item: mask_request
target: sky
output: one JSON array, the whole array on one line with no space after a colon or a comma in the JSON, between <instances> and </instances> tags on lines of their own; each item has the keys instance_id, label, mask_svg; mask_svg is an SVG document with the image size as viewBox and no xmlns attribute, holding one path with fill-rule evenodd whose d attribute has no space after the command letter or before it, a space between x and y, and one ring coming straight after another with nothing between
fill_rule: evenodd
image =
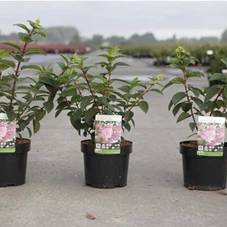
<instances>
[{"instance_id":1,"label":"sky","mask_svg":"<svg viewBox=\"0 0 227 227\"><path fill-rule=\"evenodd\" d=\"M225 29L227 29L227 1L118 1L35 1L9 1L0 1L0 33L7 34L14 31L20 31L12 24L21 23L27 23L27 20L36 20L38 17L44 27L57 26L73 26L78 29L81 36L89 38L94 34L102 34L105 38L114 35L123 36L127 38L136 33L140 35L151 31L158 40L170 38L175 34L177 38L187 37L194 38L199 38L202 36L215 36L219 38Z\"/></svg>"}]
</instances>

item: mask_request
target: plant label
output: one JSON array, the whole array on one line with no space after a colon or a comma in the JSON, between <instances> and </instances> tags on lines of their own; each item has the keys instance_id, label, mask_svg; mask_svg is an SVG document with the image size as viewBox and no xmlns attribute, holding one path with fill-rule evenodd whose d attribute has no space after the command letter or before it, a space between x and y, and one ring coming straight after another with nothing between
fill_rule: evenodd
<instances>
[{"instance_id":1,"label":"plant label","mask_svg":"<svg viewBox=\"0 0 227 227\"><path fill-rule=\"evenodd\" d=\"M15 151L16 133L16 122L12 122L8 121L7 115L3 113L0 113L0 153L14 153Z\"/></svg>"},{"instance_id":2,"label":"plant label","mask_svg":"<svg viewBox=\"0 0 227 227\"><path fill-rule=\"evenodd\" d=\"M120 147L122 131L122 116L118 115L96 115L94 127L95 127L95 153L104 154L120 154Z\"/></svg>"},{"instance_id":3,"label":"plant label","mask_svg":"<svg viewBox=\"0 0 227 227\"><path fill-rule=\"evenodd\" d=\"M197 155L202 156L212 156L214 157L223 156L223 151L225 136L225 119L226 118L222 117L198 116L198 147Z\"/></svg>"}]
</instances>

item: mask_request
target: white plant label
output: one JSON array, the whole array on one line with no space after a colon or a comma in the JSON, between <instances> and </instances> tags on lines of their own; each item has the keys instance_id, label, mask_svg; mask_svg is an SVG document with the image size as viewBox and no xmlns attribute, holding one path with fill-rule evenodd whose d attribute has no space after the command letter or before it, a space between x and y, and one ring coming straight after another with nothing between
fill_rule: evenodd
<instances>
[{"instance_id":1,"label":"white plant label","mask_svg":"<svg viewBox=\"0 0 227 227\"><path fill-rule=\"evenodd\" d=\"M8 121L7 115L3 113L0 113L0 153L14 153L15 151L16 133L16 122L12 122Z\"/></svg>"},{"instance_id":2,"label":"white plant label","mask_svg":"<svg viewBox=\"0 0 227 227\"><path fill-rule=\"evenodd\" d=\"M226 118L222 117L198 116L198 120L198 150L197 154L201 156L223 156L223 151L225 136L225 119Z\"/></svg>"},{"instance_id":3,"label":"white plant label","mask_svg":"<svg viewBox=\"0 0 227 227\"><path fill-rule=\"evenodd\" d=\"M120 147L122 131L122 116L118 115L96 115L94 127L95 127L95 153L104 154L120 154Z\"/></svg>"}]
</instances>

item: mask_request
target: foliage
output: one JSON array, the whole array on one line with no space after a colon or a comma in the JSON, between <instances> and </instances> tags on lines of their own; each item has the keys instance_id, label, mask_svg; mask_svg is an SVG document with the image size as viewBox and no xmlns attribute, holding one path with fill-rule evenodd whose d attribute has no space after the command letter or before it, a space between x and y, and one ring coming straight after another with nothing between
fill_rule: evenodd
<instances>
[{"instance_id":1,"label":"foliage","mask_svg":"<svg viewBox=\"0 0 227 227\"><path fill-rule=\"evenodd\" d=\"M36 42L33 36L40 36L45 37L45 33L38 19L34 22L29 20L28 22L30 26L27 26L23 24L15 24L25 32L18 32L18 37L23 44L19 46L11 42L5 42L5 44L13 48L12 52L4 50L0 50L0 113L6 113L10 121L16 120L17 126L17 132L20 136L23 131L27 129L30 136L35 133L40 129L40 122L45 115L50 110L46 108L46 99L50 96L47 96L47 92L42 88L43 84L39 82L35 79L35 75L41 70L41 67L29 64L31 54L35 53L45 55L47 54L42 50L28 47L30 44ZM33 70L33 74L29 77L23 76L23 72L28 69Z\"/></svg>"},{"instance_id":2,"label":"foliage","mask_svg":"<svg viewBox=\"0 0 227 227\"><path fill-rule=\"evenodd\" d=\"M76 54L66 56L62 56L64 60L64 63L59 63L61 70L60 74L56 75L50 68L40 74L40 81L50 87L50 89L58 90L56 113L56 117L63 111L67 111L67 115L69 116L71 123L80 135L86 136L90 135L91 139L94 139L94 122L96 114L116 115L117 114L122 116L122 126L123 130L131 130L132 125L135 125L133 108L138 107L147 114L149 107L148 103L144 100L144 96L150 91L161 93L160 87L163 76L159 75L149 78L149 82L142 82L137 77L130 81L121 79L113 78L112 75L115 69L121 66L128 66L125 62L117 61L124 56L116 54L120 50L115 47L109 47L104 54L99 55L99 59L104 59L91 65L87 64L90 59L86 57L81 58Z\"/></svg>"},{"instance_id":3,"label":"foliage","mask_svg":"<svg viewBox=\"0 0 227 227\"><path fill-rule=\"evenodd\" d=\"M223 82L222 84L217 84L207 88L203 89L192 84L190 84L190 80L197 77L204 77L204 74L199 71L192 71L187 67L192 64L194 65L199 60L194 57L188 52L181 47L176 48L176 55L173 59L172 57L170 67L178 69L182 71L182 76L176 77L171 80L164 86L163 90L164 90L173 85L181 86L181 91L178 91L174 94L169 103L168 109L171 110L174 116L177 116L177 122L179 122L189 118L191 119L189 126L192 131L198 130L196 119L196 115L201 115L218 116L227 117L226 109L227 107L227 89L226 85L227 81L227 77L220 73L215 73L210 76L210 81L219 80ZM222 59L223 63L227 64L227 59Z\"/></svg>"}]
</instances>

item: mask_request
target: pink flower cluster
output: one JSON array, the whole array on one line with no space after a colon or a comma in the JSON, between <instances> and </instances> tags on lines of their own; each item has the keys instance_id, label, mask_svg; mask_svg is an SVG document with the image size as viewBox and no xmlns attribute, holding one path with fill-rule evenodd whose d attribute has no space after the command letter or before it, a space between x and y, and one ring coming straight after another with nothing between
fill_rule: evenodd
<instances>
[{"instance_id":1,"label":"pink flower cluster","mask_svg":"<svg viewBox=\"0 0 227 227\"><path fill-rule=\"evenodd\" d=\"M217 127L215 125L211 125L206 127L205 125L201 124L198 127L198 141L205 145L212 145L219 144L223 142L224 142L225 134L225 126Z\"/></svg>"},{"instance_id":2,"label":"pink flower cluster","mask_svg":"<svg viewBox=\"0 0 227 227\"><path fill-rule=\"evenodd\" d=\"M1 122L0 125L0 141L1 143L15 138L16 130L16 123L12 123L8 124L5 122Z\"/></svg>"},{"instance_id":3,"label":"pink flower cluster","mask_svg":"<svg viewBox=\"0 0 227 227\"><path fill-rule=\"evenodd\" d=\"M114 125L111 123L107 123L106 125L102 125L101 122L98 122L95 126L95 138L96 142L103 143L113 143L119 141L121 137L121 131L122 133L121 126L122 125Z\"/></svg>"}]
</instances>

